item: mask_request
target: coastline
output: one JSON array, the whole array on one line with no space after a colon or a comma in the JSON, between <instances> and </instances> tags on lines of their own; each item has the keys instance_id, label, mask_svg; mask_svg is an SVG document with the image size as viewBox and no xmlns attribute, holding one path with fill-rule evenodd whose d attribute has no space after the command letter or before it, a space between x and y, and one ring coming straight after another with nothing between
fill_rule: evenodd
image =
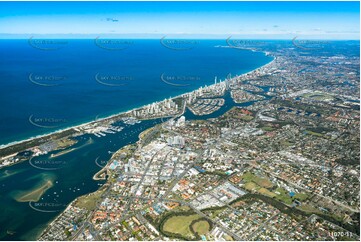
<instances>
[{"instance_id":1,"label":"coastline","mask_svg":"<svg viewBox=\"0 0 361 242\"><path fill-rule=\"evenodd\" d=\"M44 134L37 135L32 137L17 141L14 141L6 144L0 145L0 152L15 146L38 140L43 140L51 137L55 135L60 135L66 132L75 132L63 136L66 137L73 135L76 136L76 134L80 132L75 129L84 127L88 125L105 122L114 121L128 115L135 110L139 110L151 104L151 103L134 108L121 112L116 113L106 117L97 119L97 117L95 120L68 127L54 131ZM232 77L230 80L232 80L240 78L257 71L270 65L276 60L276 57L271 55L265 51L257 51L262 53L266 56L271 56L273 59L268 63L248 72ZM183 96L188 95L198 90L203 87L200 87L192 91L191 91L168 98L172 100L179 98L183 98ZM7 155L3 156L5 157L0 157L0 159L4 159L6 156L10 156L22 151L21 150ZM18 162L0 167L1 168L16 164L23 161ZM164 100L160 100L152 102L154 103L161 102ZM215 86L217 84L213 84L208 86L209 87ZM29 149L28 147L23 150ZM35 145L31 147L38 146ZM220 82L224 82L224 80Z\"/></svg>"},{"instance_id":2,"label":"coastline","mask_svg":"<svg viewBox=\"0 0 361 242\"><path fill-rule=\"evenodd\" d=\"M47 223L47 226L42 230L37 238L37 239L48 229L50 224L54 223L57 219L59 217L77 201L79 197L77 197L68 205L66 209L53 219ZM241 74L231 78L231 80L242 77L257 71L270 65L276 60L276 56L272 56L273 58L270 62L260 67L246 73ZM110 164L110 162L109 161L106 165L93 175L93 179L96 180L106 180L106 184L109 181L105 178L103 179L99 179L98 176L99 175L107 171L108 168ZM145 105L141 107L130 110L129 111L113 115L103 119L106 119L126 114L133 111L143 107L149 105L149 104ZM180 98L185 95L188 95L198 90L199 88L195 90L193 90L193 91L178 95L174 97L171 97L171 99ZM119 150L113 154L109 160L110 161L115 157ZM96 120L96 121L91 122L83 124L83 125L87 125L87 124L99 121L100 120ZM215 84L210 85L214 87ZM268 53L264 52L262 52L266 54ZM183 114L185 110L184 108L183 112Z\"/></svg>"}]
</instances>

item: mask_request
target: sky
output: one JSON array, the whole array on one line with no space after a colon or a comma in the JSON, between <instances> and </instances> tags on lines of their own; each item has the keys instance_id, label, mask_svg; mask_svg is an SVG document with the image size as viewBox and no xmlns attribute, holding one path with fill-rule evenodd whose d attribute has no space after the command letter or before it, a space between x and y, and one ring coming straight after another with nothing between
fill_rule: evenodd
<instances>
[{"instance_id":1,"label":"sky","mask_svg":"<svg viewBox=\"0 0 361 242\"><path fill-rule=\"evenodd\" d=\"M288 39L293 36L306 37L316 39L359 39L360 17L360 2L0 2L0 37L4 38L21 37L27 38L34 35L59 37L65 35L75 38L92 38L96 35L119 35L131 37L143 37L176 36L213 38L228 36L235 36L259 39Z\"/></svg>"}]
</instances>

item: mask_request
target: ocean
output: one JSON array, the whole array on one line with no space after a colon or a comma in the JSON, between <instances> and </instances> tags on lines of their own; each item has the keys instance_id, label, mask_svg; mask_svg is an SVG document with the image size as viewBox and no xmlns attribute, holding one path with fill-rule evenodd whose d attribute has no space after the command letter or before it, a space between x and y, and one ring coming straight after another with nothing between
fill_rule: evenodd
<instances>
[{"instance_id":1,"label":"ocean","mask_svg":"<svg viewBox=\"0 0 361 242\"><path fill-rule=\"evenodd\" d=\"M2 104L0 108L1 115L0 124L0 145L90 121L147 104L194 90L201 86L213 84L216 77L223 79L229 75L239 75L253 70L270 62L272 58L263 53L229 48L225 48L225 41L217 40L201 40L193 42L161 42L157 40L131 40L127 42L115 43L110 41L84 40L62 40L58 42L48 42L21 40L0 40L0 75L1 79L0 100ZM0 240L27 240L36 239L40 232L72 201L77 197L97 190L105 182L95 181L91 178L111 156L111 153L126 145L138 141L138 133L162 121L158 119L141 122L135 125L117 124L125 128L121 132L98 138L92 135L82 135L72 151L57 158L63 164L55 170L40 169L32 166L32 161L26 161L0 170ZM40 188L48 182L53 186L43 194L38 202L21 202L18 197ZM225 106L213 114L202 118L215 117L229 110L233 104L228 92ZM199 119L188 111L185 118ZM46 160L53 152L37 158Z\"/></svg>"},{"instance_id":2,"label":"ocean","mask_svg":"<svg viewBox=\"0 0 361 242\"><path fill-rule=\"evenodd\" d=\"M245 73L255 69L271 61L273 57L267 56L260 52L228 48L225 40L201 40L177 43L173 41L145 40L129 40L122 42L100 38L96 40L91 39L83 40L54 40L48 43L40 40L0 40L0 103L0 111L1 115L0 124L0 145L21 140L90 121L137 107L194 90L201 86L213 84L216 76L218 80L226 78L229 74L234 75Z\"/></svg>"}]
</instances>

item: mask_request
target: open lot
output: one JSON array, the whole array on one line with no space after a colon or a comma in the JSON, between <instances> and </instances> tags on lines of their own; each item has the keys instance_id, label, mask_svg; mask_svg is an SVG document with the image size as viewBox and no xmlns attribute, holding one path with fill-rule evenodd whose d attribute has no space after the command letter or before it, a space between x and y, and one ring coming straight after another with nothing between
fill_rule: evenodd
<instances>
[{"instance_id":1,"label":"open lot","mask_svg":"<svg viewBox=\"0 0 361 242\"><path fill-rule=\"evenodd\" d=\"M268 179L259 177L255 175L250 172L246 172L242 177L246 182L253 182L260 186L260 187L269 188L273 187L273 185Z\"/></svg>"},{"instance_id":2,"label":"open lot","mask_svg":"<svg viewBox=\"0 0 361 242\"><path fill-rule=\"evenodd\" d=\"M190 229L190 226L193 221L198 219L201 217L197 214L193 214L195 215L180 215L172 216L165 221L163 227L163 231L167 232L172 233L178 234L188 238L193 237L193 235ZM201 225L199 229L203 229Z\"/></svg>"}]
</instances>

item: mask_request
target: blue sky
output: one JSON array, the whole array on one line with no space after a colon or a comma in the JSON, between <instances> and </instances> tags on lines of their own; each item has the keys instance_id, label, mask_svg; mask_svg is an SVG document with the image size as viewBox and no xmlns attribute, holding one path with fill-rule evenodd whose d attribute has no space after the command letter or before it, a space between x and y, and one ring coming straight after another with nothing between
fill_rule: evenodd
<instances>
[{"instance_id":1,"label":"blue sky","mask_svg":"<svg viewBox=\"0 0 361 242\"><path fill-rule=\"evenodd\" d=\"M154 37L162 35L197 36L221 38L231 35L250 38L269 39L288 39L293 36L301 36L318 39L359 39L359 2L0 2L0 33L3 38L15 34L22 37L29 37L29 35L46 35L59 36L65 34L75 37L92 37L96 35L109 35L113 34L139 37Z\"/></svg>"}]
</instances>

